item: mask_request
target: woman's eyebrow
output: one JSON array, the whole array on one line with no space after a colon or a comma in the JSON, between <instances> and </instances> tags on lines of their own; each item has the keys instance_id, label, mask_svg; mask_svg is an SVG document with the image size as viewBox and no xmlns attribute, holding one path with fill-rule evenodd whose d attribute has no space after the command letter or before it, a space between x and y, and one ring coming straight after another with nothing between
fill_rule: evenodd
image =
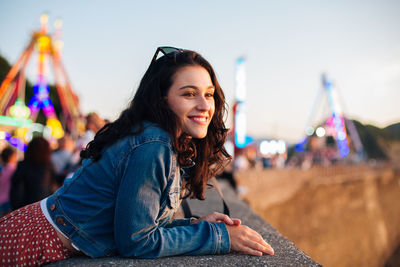
<instances>
[{"instance_id":1,"label":"woman's eyebrow","mask_svg":"<svg viewBox=\"0 0 400 267\"><path fill-rule=\"evenodd\" d=\"M196 86L192 85L186 85L179 88L179 90L180 90L189 88L198 90L200 89ZM205 89L214 89L215 91L215 87L212 85L209 86Z\"/></svg>"}]
</instances>

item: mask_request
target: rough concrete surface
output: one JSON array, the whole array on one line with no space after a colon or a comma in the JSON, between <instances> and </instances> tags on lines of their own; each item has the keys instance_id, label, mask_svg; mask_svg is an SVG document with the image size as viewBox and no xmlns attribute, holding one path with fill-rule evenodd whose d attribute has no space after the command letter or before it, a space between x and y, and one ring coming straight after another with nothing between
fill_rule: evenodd
<instances>
[{"instance_id":1,"label":"rough concrete surface","mask_svg":"<svg viewBox=\"0 0 400 267\"><path fill-rule=\"evenodd\" d=\"M113 257L96 259L92 259L88 257L76 257L50 264L49 266L321 266L298 248L291 242L280 234L260 217L243 201L239 199L227 183L221 182L220 183L226 201L229 207L232 217L241 219L243 224L247 225L259 232L268 243L274 248L275 256L265 255L261 257L235 254L219 255L193 256L183 256L169 257L157 259L130 259L118 257ZM222 212L223 208L222 202L215 189L209 189L206 194L207 198L205 201L189 200L189 204L192 210L193 214L201 216L214 211Z\"/></svg>"}]
</instances>

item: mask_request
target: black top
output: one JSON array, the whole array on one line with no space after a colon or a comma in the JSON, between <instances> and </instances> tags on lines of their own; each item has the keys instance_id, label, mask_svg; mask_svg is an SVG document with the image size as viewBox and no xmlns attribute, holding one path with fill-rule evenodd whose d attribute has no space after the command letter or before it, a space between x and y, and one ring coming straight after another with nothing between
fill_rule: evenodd
<instances>
[{"instance_id":1,"label":"black top","mask_svg":"<svg viewBox=\"0 0 400 267\"><path fill-rule=\"evenodd\" d=\"M51 186L54 180L55 173L52 167L45 167L36 165L30 162L24 161L18 163L16 170L12 176L10 194L10 202L13 209L14 210L29 204L34 203L43 199L52 194L52 190Z\"/></svg>"}]
</instances>

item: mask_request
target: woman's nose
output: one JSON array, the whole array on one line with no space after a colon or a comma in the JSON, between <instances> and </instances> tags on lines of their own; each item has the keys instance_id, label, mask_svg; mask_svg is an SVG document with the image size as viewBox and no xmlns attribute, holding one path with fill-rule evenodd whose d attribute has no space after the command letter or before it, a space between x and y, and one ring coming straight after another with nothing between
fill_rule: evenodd
<instances>
[{"instance_id":1,"label":"woman's nose","mask_svg":"<svg viewBox=\"0 0 400 267\"><path fill-rule=\"evenodd\" d=\"M200 110L209 110L210 108L210 104L208 100L203 96L199 96L198 100L197 101L197 108Z\"/></svg>"}]
</instances>

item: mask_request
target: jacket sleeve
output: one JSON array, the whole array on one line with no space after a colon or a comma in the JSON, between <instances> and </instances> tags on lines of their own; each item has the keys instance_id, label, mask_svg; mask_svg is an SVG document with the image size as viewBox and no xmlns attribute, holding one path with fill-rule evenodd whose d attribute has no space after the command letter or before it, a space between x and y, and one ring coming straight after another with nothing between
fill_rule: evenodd
<instances>
[{"instance_id":1,"label":"jacket sleeve","mask_svg":"<svg viewBox=\"0 0 400 267\"><path fill-rule=\"evenodd\" d=\"M191 219L193 218L179 218L174 220L170 223L165 226L165 227L169 228L177 226L185 226L190 225Z\"/></svg>"},{"instance_id":2,"label":"jacket sleeve","mask_svg":"<svg viewBox=\"0 0 400 267\"><path fill-rule=\"evenodd\" d=\"M167 143L159 142L151 142L140 146L130 153L121 180L116 201L114 230L117 249L122 256L128 257L153 258L176 255L220 254L229 252L230 247L229 236L225 224L221 223L212 223L204 221L196 224L173 224L166 227L160 227L158 218L164 190L167 188L168 178L175 169L174 155Z\"/></svg>"}]
</instances>

